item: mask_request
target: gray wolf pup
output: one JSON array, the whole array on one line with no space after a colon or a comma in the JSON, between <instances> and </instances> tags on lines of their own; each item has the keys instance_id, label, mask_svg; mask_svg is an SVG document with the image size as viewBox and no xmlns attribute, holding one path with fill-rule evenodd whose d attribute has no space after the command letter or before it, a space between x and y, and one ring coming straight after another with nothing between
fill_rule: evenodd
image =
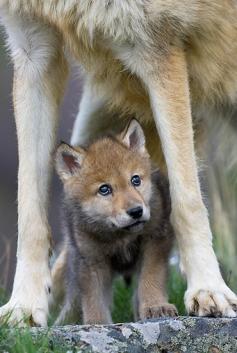
<instances>
[{"instance_id":1,"label":"gray wolf pup","mask_svg":"<svg viewBox=\"0 0 237 353\"><path fill-rule=\"evenodd\" d=\"M144 319L153 318L161 316L176 316L177 312L173 304L168 304L166 290L168 259L172 245L173 231L170 222L170 202L168 184L167 180L157 171L152 173L152 180L149 156L145 148L145 139L142 129L136 120L132 120L123 133L116 138L108 137L97 140L86 148L73 148L65 144L61 144L57 151L56 164L57 171L64 185L64 206L66 237L63 251L64 262L60 254L53 270L53 276L56 288L63 285L65 289L64 305L56 323L79 321L81 308L84 324L104 324L112 322L110 311L112 292L112 282L115 275L120 274L126 277L138 274L138 282L136 298L135 318Z\"/></svg>"},{"instance_id":2,"label":"gray wolf pup","mask_svg":"<svg viewBox=\"0 0 237 353\"><path fill-rule=\"evenodd\" d=\"M12 294L8 303L0 309L0 316L10 312L13 321L18 321L25 315L38 325L47 325L48 302L51 284L49 261L51 235L47 217L48 189L52 166L52 156L55 146L59 104L63 95L67 72L66 50L83 66L85 74L84 91L72 138L72 145L82 145L94 131L103 131L106 118L112 128L117 124L118 116L134 116L143 124L148 136L147 142L152 158L157 160L164 157L169 179L172 208L171 218L180 250L182 268L187 278L187 290L185 296L185 304L188 312L203 316L207 315L236 316L237 299L222 278L212 244L212 236L207 211L201 195L193 136L192 115L195 120L195 127L200 122L206 122L212 135L218 122L232 118L236 112L237 90L237 0L231 0L66 0L0 0L0 17L6 31L8 45L14 65L14 81L13 98L19 148L18 207L19 211L17 265ZM196 136L197 144L203 144L203 136Z\"/></svg>"}]
</instances>

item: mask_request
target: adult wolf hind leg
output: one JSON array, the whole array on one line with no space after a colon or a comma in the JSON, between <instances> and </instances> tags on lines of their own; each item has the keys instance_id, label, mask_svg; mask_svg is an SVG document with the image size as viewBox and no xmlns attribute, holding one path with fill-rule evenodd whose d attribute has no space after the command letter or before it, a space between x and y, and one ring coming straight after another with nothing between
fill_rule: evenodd
<instances>
[{"instance_id":1,"label":"adult wolf hind leg","mask_svg":"<svg viewBox=\"0 0 237 353\"><path fill-rule=\"evenodd\" d=\"M185 53L181 47L171 46L166 52L157 57L153 52L152 61L146 60L137 72L147 86L156 125L158 129L167 166L169 179L172 205L172 220L176 234L180 251L182 264L187 278L188 288L185 297L185 303L188 312L204 316L208 315L232 317L236 316L235 308L237 303L237 297L227 286L222 278L212 244L212 237L207 212L201 196L195 157L188 80Z\"/></svg>"},{"instance_id":2,"label":"adult wolf hind leg","mask_svg":"<svg viewBox=\"0 0 237 353\"><path fill-rule=\"evenodd\" d=\"M13 91L14 109L16 120L19 154L18 193L18 242L16 271L12 294L8 303L0 309L1 320L10 314L10 321L19 323L24 318L30 318L32 322L38 325L47 325L48 301L51 284L51 278L49 268L50 236L50 230L47 219L48 189L50 177L52 152L54 148L59 103L62 95L67 69L60 45L61 39L52 29L44 25L4 14L3 20L8 36L8 41L14 65L14 87Z\"/></svg>"},{"instance_id":3,"label":"adult wolf hind leg","mask_svg":"<svg viewBox=\"0 0 237 353\"><path fill-rule=\"evenodd\" d=\"M79 111L74 123L71 139L71 143L73 146L82 145L88 142L89 138L93 135L93 130L95 130L97 121L99 115L100 121L102 115L100 111L103 109L105 102L104 98L100 97L96 91L92 86L90 80L86 80L85 84L84 84L82 97L79 106Z\"/></svg>"},{"instance_id":4,"label":"adult wolf hind leg","mask_svg":"<svg viewBox=\"0 0 237 353\"><path fill-rule=\"evenodd\" d=\"M106 105L107 99L104 92L101 96L101 93L93 86L93 82L88 78L87 78L84 84L82 97L79 106L79 111L75 120L72 133L71 140L71 144L74 146L82 145L86 144L95 138L98 138L102 134L103 136L107 132L109 133L111 129L111 126L113 126L113 131L121 131L124 124L122 119L118 119L118 113L109 111Z\"/></svg>"}]
</instances>

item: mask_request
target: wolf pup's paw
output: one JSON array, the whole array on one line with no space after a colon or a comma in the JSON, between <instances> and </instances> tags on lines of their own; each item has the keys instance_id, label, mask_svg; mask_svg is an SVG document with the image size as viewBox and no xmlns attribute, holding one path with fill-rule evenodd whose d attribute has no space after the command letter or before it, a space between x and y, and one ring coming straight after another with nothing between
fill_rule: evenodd
<instances>
[{"instance_id":1,"label":"wolf pup's paw","mask_svg":"<svg viewBox=\"0 0 237 353\"><path fill-rule=\"evenodd\" d=\"M178 316L178 312L176 308L173 304L165 303L163 304L162 304L154 306L142 306L144 307L139 310L139 315L141 320L163 317L173 317Z\"/></svg>"},{"instance_id":2,"label":"wolf pup's paw","mask_svg":"<svg viewBox=\"0 0 237 353\"><path fill-rule=\"evenodd\" d=\"M188 290L185 294L185 304L187 311L190 315L202 316L223 317L237 317L237 298L235 294L225 285L220 287L215 290L203 290Z\"/></svg>"},{"instance_id":3,"label":"wolf pup's paw","mask_svg":"<svg viewBox=\"0 0 237 353\"><path fill-rule=\"evenodd\" d=\"M9 302L0 308L0 324L6 323L7 325L14 326L16 325L22 327L30 325L33 326L47 326L48 306L48 301L50 293L51 279L49 269L43 266L32 264L33 267L27 266L22 266L17 269L14 285L13 292ZM32 274L32 267L37 271Z\"/></svg>"}]
</instances>

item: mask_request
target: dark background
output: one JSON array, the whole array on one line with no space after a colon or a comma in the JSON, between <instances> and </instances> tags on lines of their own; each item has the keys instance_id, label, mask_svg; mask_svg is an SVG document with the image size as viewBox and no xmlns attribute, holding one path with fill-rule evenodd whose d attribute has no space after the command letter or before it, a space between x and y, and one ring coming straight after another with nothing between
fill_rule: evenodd
<instances>
[{"instance_id":1,"label":"dark background","mask_svg":"<svg viewBox=\"0 0 237 353\"><path fill-rule=\"evenodd\" d=\"M6 52L2 35L0 35L0 287L7 288L8 292L11 288L15 268L16 258L17 226L17 166L18 162L16 134L12 102L12 86L13 74L10 59ZM71 73L64 99L61 106L60 113L60 125L58 133L58 141L62 140L69 142L74 119L78 110L78 104L81 93L81 83L79 77L78 70L74 68ZM52 227L53 235L56 242L61 238L59 209L61 188L60 182L54 174L52 182L51 194L50 217L50 223Z\"/></svg>"}]
</instances>

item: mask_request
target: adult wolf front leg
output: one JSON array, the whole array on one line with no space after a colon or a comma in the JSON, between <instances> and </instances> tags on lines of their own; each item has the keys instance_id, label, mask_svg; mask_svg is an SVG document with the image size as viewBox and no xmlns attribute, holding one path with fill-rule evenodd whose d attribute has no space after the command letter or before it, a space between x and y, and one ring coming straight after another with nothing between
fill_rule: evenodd
<instances>
[{"instance_id":1,"label":"adult wolf front leg","mask_svg":"<svg viewBox=\"0 0 237 353\"><path fill-rule=\"evenodd\" d=\"M14 66L14 86L13 90L14 108L17 130L19 154L18 193L18 242L16 271L12 294L8 303L0 309L0 315L2 319L8 317L11 322L23 322L22 319L29 318L34 324L47 326L48 300L51 284L51 278L49 268L49 259L51 235L47 219L48 187L50 178L51 162L51 157L54 147L58 113L58 108L64 85L67 69L65 61L60 48L60 37L47 26L16 17L11 17L7 15L2 16L8 30L8 41Z\"/></svg>"},{"instance_id":2,"label":"adult wolf front leg","mask_svg":"<svg viewBox=\"0 0 237 353\"><path fill-rule=\"evenodd\" d=\"M137 70L137 74L141 77L147 88L155 121L160 137L168 171L172 204L172 221L175 229L180 251L182 266L186 275L188 287L185 296L186 309L189 313L204 316L209 315L235 317L237 300L236 296L227 286L222 278L212 244L212 238L207 211L202 200L195 157L188 77L185 54L181 46L172 46L161 55L149 54L141 64L134 60Z\"/></svg>"}]
</instances>

